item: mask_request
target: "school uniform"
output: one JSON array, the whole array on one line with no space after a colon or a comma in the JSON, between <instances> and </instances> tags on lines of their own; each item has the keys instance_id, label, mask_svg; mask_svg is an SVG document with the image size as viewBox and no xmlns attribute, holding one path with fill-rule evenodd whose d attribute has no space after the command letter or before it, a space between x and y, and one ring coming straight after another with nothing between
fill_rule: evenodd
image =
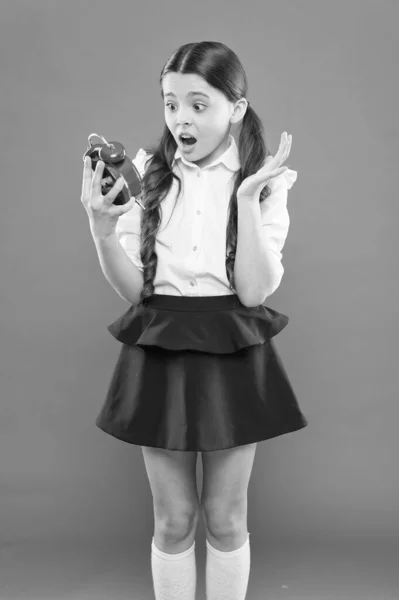
<instances>
[{"instance_id":1,"label":"school uniform","mask_svg":"<svg viewBox=\"0 0 399 600\"><path fill-rule=\"evenodd\" d=\"M162 219L155 246L158 258L154 295L129 309L107 328L122 345L96 425L105 432L127 443L183 451L213 451L261 441L301 429L308 424L272 339L288 325L289 317L262 304L256 307L245 307L231 288L226 273L226 230L234 174L241 167L235 138L230 134L230 145L223 155L202 169L185 158L177 147L172 167L183 183L177 206L178 181L174 180L168 194L161 203ZM289 228L287 194L297 177L297 172L289 169L268 182L272 194L260 205L265 236L275 257L275 284L270 294L277 289L283 276L282 251ZM127 255L137 268L144 271L140 255L140 229L141 207L135 202L132 209L118 219L116 233ZM147 156L141 147L133 162L143 177Z\"/></svg>"}]
</instances>

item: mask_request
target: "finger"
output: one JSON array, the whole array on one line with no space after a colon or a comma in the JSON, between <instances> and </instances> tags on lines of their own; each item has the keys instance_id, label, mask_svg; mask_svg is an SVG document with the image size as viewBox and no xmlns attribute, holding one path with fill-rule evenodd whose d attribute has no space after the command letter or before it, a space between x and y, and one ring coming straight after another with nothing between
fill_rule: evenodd
<instances>
[{"instance_id":1,"label":"finger","mask_svg":"<svg viewBox=\"0 0 399 600\"><path fill-rule=\"evenodd\" d=\"M292 144L292 135L287 135L287 141L285 149L285 156L284 160L286 160L288 157L290 153Z\"/></svg>"},{"instance_id":2,"label":"finger","mask_svg":"<svg viewBox=\"0 0 399 600\"><path fill-rule=\"evenodd\" d=\"M290 142L289 151L291 151L292 143L292 134L290 137Z\"/></svg>"},{"instance_id":3,"label":"finger","mask_svg":"<svg viewBox=\"0 0 399 600\"><path fill-rule=\"evenodd\" d=\"M128 202L121 206L115 206L114 209L113 216L121 216L126 213L132 209L135 202L135 197L132 196L129 200Z\"/></svg>"},{"instance_id":4,"label":"finger","mask_svg":"<svg viewBox=\"0 0 399 600\"><path fill-rule=\"evenodd\" d=\"M278 153L279 155L280 163L282 159L283 159L285 151L286 150L288 141L287 140L287 136L286 132L284 132L281 137L279 149Z\"/></svg>"},{"instance_id":5,"label":"finger","mask_svg":"<svg viewBox=\"0 0 399 600\"><path fill-rule=\"evenodd\" d=\"M268 179L271 179L280 175L285 172L288 168L289 167L283 166L278 168L273 171L268 175Z\"/></svg>"},{"instance_id":6,"label":"finger","mask_svg":"<svg viewBox=\"0 0 399 600\"><path fill-rule=\"evenodd\" d=\"M269 170L275 168L275 164L274 163L275 157L272 156L274 155L269 155L265 160L262 167L261 168L258 172L260 172L260 174L262 174L266 171L264 170Z\"/></svg>"},{"instance_id":7,"label":"finger","mask_svg":"<svg viewBox=\"0 0 399 600\"><path fill-rule=\"evenodd\" d=\"M88 198L90 195L92 177L92 173L91 158L87 155L84 160L83 174L82 187L82 198Z\"/></svg>"},{"instance_id":8,"label":"finger","mask_svg":"<svg viewBox=\"0 0 399 600\"><path fill-rule=\"evenodd\" d=\"M269 155L265 160L262 167L259 170L255 175L259 175L260 179L263 179L266 174L274 169L278 166L278 162L276 161L277 155L273 157L273 155Z\"/></svg>"},{"instance_id":9,"label":"finger","mask_svg":"<svg viewBox=\"0 0 399 600\"><path fill-rule=\"evenodd\" d=\"M278 176L282 174L286 171L287 171L288 167L284 166L276 170L276 171L273 176L274 177Z\"/></svg>"},{"instance_id":10,"label":"finger","mask_svg":"<svg viewBox=\"0 0 399 600\"><path fill-rule=\"evenodd\" d=\"M110 191L104 196L104 201L108 204L112 204L114 201L117 195L119 194L126 184L124 177L121 175L116 181L114 185Z\"/></svg>"},{"instance_id":11,"label":"finger","mask_svg":"<svg viewBox=\"0 0 399 600\"><path fill-rule=\"evenodd\" d=\"M282 133L278 151L276 155L278 158L277 164L280 165L288 158L289 153L290 143L289 138L287 132L283 132L283 135Z\"/></svg>"},{"instance_id":12,"label":"finger","mask_svg":"<svg viewBox=\"0 0 399 600\"><path fill-rule=\"evenodd\" d=\"M99 160L97 163L94 173L94 175L92 179L91 188L96 195L102 194L101 193L101 179L103 178L103 174L105 166L105 164L103 161Z\"/></svg>"},{"instance_id":13,"label":"finger","mask_svg":"<svg viewBox=\"0 0 399 600\"><path fill-rule=\"evenodd\" d=\"M290 153L292 144L292 135L289 135L288 137L286 151L286 155L284 160L286 160L288 157Z\"/></svg>"},{"instance_id":14,"label":"finger","mask_svg":"<svg viewBox=\"0 0 399 600\"><path fill-rule=\"evenodd\" d=\"M121 211L121 214L123 214L131 210L134 205L136 201L136 197L132 196L127 203L123 205L123 207Z\"/></svg>"}]
</instances>

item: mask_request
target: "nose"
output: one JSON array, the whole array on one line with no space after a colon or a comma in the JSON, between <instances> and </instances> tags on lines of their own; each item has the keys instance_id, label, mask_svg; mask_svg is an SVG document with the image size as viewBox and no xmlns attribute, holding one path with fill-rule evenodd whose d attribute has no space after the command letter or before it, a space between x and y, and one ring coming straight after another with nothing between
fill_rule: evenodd
<instances>
[{"instance_id":1,"label":"nose","mask_svg":"<svg viewBox=\"0 0 399 600\"><path fill-rule=\"evenodd\" d=\"M188 113L183 109L180 109L180 111L177 111L176 114L176 121L179 126L182 123L186 124L190 124L191 120Z\"/></svg>"}]
</instances>

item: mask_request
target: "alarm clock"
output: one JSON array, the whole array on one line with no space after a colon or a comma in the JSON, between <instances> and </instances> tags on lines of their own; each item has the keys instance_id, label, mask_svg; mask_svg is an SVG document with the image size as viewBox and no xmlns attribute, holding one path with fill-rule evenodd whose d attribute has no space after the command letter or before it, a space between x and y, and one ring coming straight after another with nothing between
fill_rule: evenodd
<instances>
[{"instance_id":1,"label":"alarm clock","mask_svg":"<svg viewBox=\"0 0 399 600\"><path fill-rule=\"evenodd\" d=\"M119 177L122 175L126 183L113 202L116 206L126 204L132 196L144 211L145 209L144 205L138 200L142 195L142 179L139 172L131 160L127 155L124 146L119 142L114 141L109 142L102 136L96 133L92 133L88 137L89 146L83 156L83 161L87 155L91 158L92 169L94 171L99 160L104 161L104 166L103 179L108 178L108 182L101 186L102 192L104 195L109 192ZM91 138L95 136L103 140L103 143L92 143Z\"/></svg>"}]
</instances>

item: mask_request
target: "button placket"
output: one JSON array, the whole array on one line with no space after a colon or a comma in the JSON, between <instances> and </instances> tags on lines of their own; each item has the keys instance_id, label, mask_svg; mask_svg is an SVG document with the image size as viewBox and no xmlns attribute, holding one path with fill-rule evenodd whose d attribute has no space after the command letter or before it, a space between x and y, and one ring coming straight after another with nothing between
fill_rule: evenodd
<instances>
[{"instance_id":1,"label":"button placket","mask_svg":"<svg viewBox=\"0 0 399 600\"><path fill-rule=\"evenodd\" d=\"M194 220L193 230L193 234L194 240L199 240L199 237L201 229L201 222L195 221ZM198 241L196 244L194 241L194 244L192 248L192 252L195 253L198 249ZM199 192L197 198L198 198L197 202L202 202L202 196ZM196 210L196 215L200 216L203 212L199 209ZM197 177L201 177L201 172L199 169L197 172Z\"/></svg>"},{"instance_id":2,"label":"button placket","mask_svg":"<svg viewBox=\"0 0 399 600\"><path fill-rule=\"evenodd\" d=\"M199 246L200 234L202 230L202 224L201 220L194 219L193 223L192 236L192 240L193 244L191 257L194 262L197 260L198 250ZM204 191L201 188L203 187L199 181L199 185L195 187L195 194L194 201L196 205L201 207L201 209L197 208L195 210L195 215L200 217L203 212L202 208ZM192 274L193 279L189 280L189 288L194 294L197 287L197 283L195 279L195 268ZM199 169L197 172L197 179L201 179L201 172Z\"/></svg>"}]
</instances>

